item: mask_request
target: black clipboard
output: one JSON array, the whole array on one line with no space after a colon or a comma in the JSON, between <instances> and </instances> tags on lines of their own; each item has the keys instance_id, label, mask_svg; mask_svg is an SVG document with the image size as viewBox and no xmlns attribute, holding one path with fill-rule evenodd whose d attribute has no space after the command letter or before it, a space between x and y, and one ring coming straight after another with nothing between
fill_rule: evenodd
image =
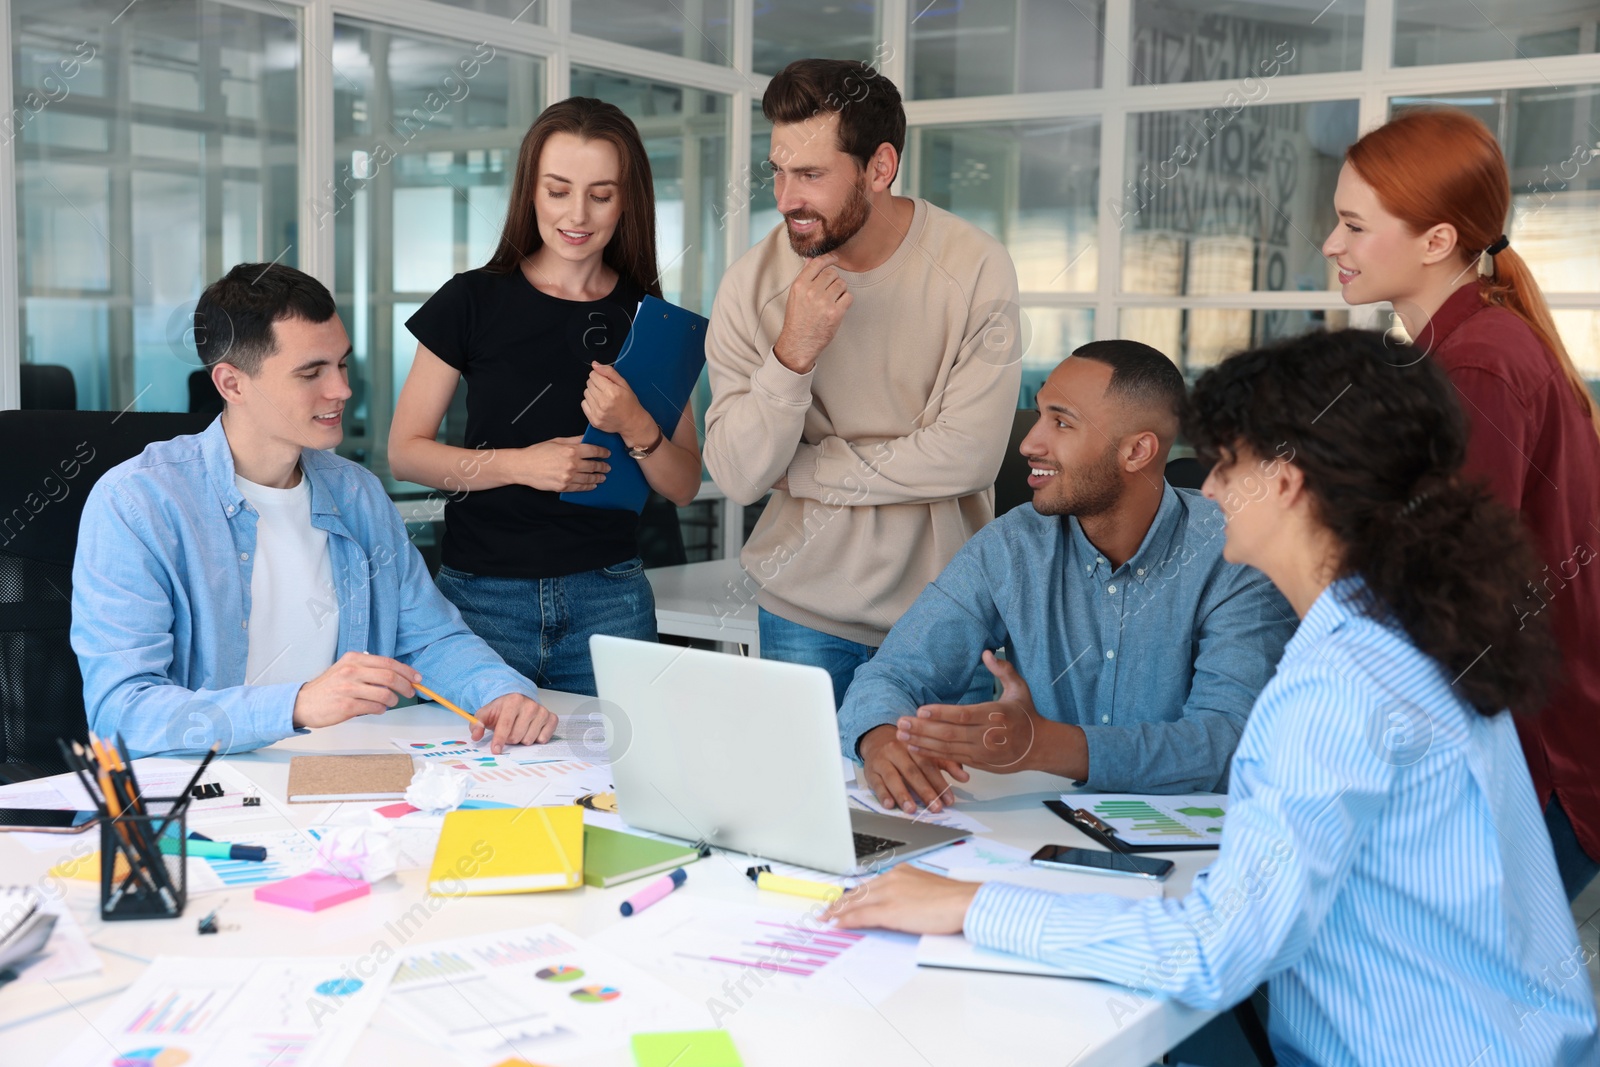
<instances>
[{"instance_id":1,"label":"black clipboard","mask_svg":"<svg viewBox=\"0 0 1600 1067\"><path fill-rule=\"evenodd\" d=\"M673 435L705 363L705 347L708 319L649 295L639 305L623 349L613 365L667 438ZM627 455L627 447L620 435L601 431L590 425L583 436L583 443L608 447L610 470L604 481L591 490L561 493L564 502L605 509L641 512L651 491L637 460Z\"/></svg>"},{"instance_id":2,"label":"black clipboard","mask_svg":"<svg viewBox=\"0 0 1600 1067\"><path fill-rule=\"evenodd\" d=\"M1078 813L1082 809L1074 809L1058 799L1043 800L1043 805L1054 814L1112 851L1124 853L1167 852L1217 850L1221 842L1185 845L1165 844L1153 846L1141 846L1131 845L1121 840L1109 826L1086 812L1081 817Z\"/></svg>"}]
</instances>

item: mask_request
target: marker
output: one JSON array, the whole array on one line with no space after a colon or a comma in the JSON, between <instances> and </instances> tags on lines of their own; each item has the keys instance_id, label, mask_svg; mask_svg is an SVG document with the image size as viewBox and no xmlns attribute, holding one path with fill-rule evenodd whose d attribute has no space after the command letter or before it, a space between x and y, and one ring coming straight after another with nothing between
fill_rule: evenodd
<instances>
[{"instance_id":1,"label":"marker","mask_svg":"<svg viewBox=\"0 0 1600 1067\"><path fill-rule=\"evenodd\" d=\"M267 859L267 848L260 846L254 846L215 841L192 833L187 843L187 854L198 857L263 862ZM180 850L180 841L170 833L159 840L160 851L167 855L177 855Z\"/></svg>"},{"instance_id":2,"label":"marker","mask_svg":"<svg viewBox=\"0 0 1600 1067\"><path fill-rule=\"evenodd\" d=\"M768 865L748 868L746 874L760 889L801 896L832 902L844 894L844 888L838 885L772 874Z\"/></svg>"},{"instance_id":3,"label":"marker","mask_svg":"<svg viewBox=\"0 0 1600 1067\"><path fill-rule=\"evenodd\" d=\"M647 908L667 896L686 881L686 873L683 868L678 868L653 882L621 904L620 909L622 916L628 917Z\"/></svg>"}]
</instances>

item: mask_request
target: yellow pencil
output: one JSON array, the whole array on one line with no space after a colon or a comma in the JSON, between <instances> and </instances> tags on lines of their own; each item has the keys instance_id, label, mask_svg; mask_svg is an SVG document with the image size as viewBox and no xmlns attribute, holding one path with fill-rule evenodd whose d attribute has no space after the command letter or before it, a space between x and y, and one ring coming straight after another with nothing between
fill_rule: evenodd
<instances>
[{"instance_id":1,"label":"yellow pencil","mask_svg":"<svg viewBox=\"0 0 1600 1067\"><path fill-rule=\"evenodd\" d=\"M479 719L420 683L414 683L414 688L434 702L451 711L477 726L487 729Z\"/></svg>"}]
</instances>

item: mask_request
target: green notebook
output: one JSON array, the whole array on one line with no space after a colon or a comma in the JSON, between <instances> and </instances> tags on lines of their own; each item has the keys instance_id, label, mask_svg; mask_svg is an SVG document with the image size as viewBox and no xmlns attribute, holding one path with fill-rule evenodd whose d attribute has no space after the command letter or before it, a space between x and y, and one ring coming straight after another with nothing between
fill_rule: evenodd
<instances>
[{"instance_id":1,"label":"green notebook","mask_svg":"<svg viewBox=\"0 0 1600 1067\"><path fill-rule=\"evenodd\" d=\"M604 888L653 874L675 869L699 858L698 852L690 847L599 827L586 825L584 829L584 882L588 885Z\"/></svg>"},{"instance_id":2,"label":"green notebook","mask_svg":"<svg viewBox=\"0 0 1600 1067\"><path fill-rule=\"evenodd\" d=\"M637 1067L742 1067L742 1062L728 1033L723 1030L703 1030L699 1031L664 1032L634 1034L631 1038L632 1049Z\"/></svg>"}]
</instances>

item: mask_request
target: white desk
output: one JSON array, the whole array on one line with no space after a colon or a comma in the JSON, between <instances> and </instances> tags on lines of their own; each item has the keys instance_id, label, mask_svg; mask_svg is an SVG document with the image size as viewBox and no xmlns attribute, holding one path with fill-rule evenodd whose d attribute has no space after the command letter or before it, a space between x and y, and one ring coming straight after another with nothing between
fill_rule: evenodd
<instances>
[{"instance_id":1,"label":"white desk","mask_svg":"<svg viewBox=\"0 0 1600 1067\"><path fill-rule=\"evenodd\" d=\"M755 602L756 582L746 575L737 558L694 563L646 570L656 601L657 628L659 633L749 646L750 655L759 655L758 610Z\"/></svg>"},{"instance_id":2,"label":"white desk","mask_svg":"<svg viewBox=\"0 0 1600 1067\"><path fill-rule=\"evenodd\" d=\"M1120 987L1084 981L921 969L883 1004L843 1007L774 990L759 991L725 1022L745 1063L753 1067L853 1063L934 1067L981 1064L1145 1067L1212 1017L1162 1001L1146 1002ZM365 954L381 940L397 951L393 923L424 898L425 871L411 870L378 884L369 897L312 915L255 903L247 891L196 896L180 920L101 923L95 886L69 882L68 904L105 961L102 974L49 984L0 988L0 1040L5 1064L44 1065L102 1011L111 997L136 979L146 959L158 955L235 956ZM618 906L638 886L509 896L452 898L406 940L424 941L551 921L587 938L620 921ZM307 753L391 751L387 737L435 735L447 726L436 709L407 708L298 737L230 761L269 794L283 798L290 756ZM992 837L1032 849L1042 843L1084 844L1077 831L1042 808L1041 800L1057 794L1063 780L1036 773L999 777L974 772L972 784L959 788L966 810L991 827ZM678 893L782 908L792 899L757 891L730 862L716 854L689 867L690 878ZM381 1011L348 1063L440 1067L451 1059L398 1033L380 1032ZM0 833L0 882L37 884L61 855L32 853ZM1182 893L1213 853L1177 853L1168 895ZM708 980L660 975L694 1001L725 995ZM227 897L219 920L238 929L201 937L194 921ZM624 1045L608 1054L569 1063L625 1067L633 1061ZM574 710L580 698L546 692L543 698L559 714ZM298 824L324 807L290 808L290 819ZM1125 1009L1131 998L1142 1005L1130 1015Z\"/></svg>"}]
</instances>

